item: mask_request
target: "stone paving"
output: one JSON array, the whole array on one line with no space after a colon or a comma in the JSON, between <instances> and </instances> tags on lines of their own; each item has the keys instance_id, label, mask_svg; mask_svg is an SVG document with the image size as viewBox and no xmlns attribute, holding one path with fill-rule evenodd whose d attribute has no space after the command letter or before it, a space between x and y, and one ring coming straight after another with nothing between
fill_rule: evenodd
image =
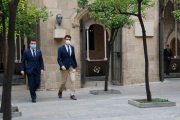
<instances>
[{"instance_id":1,"label":"stone paving","mask_svg":"<svg viewBox=\"0 0 180 120\"><path fill-rule=\"evenodd\" d=\"M13 77L12 85L25 85L24 77L21 75L16 75L16 73ZM0 86L2 86L4 74L2 73L0 73Z\"/></svg>"},{"instance_id":2,"label":"stone paving","mask_svg":"<svg viewBox=\"0 0 180 120\"><path fill-rule=\"evenodd\" d=\"M63 98L59 99L57 96L57 91L59 90L53 91L37 91L37 103L31 103L30 95L28 90L16 91L12 91L12 103L17 106L22 113L22 117L13 118L13 120L180 120L180 78L170 78L172 79L167 79L163 82L150 83L151 92L152 94L152 98L161 98L176 102L176 106L174 107L147 108L138 108L128 104L128 99L141 99L146 98L145 88L145 84L141 84L128 86L109 86L109 89L121 90L122 94L102 95L95 95L89 94L89 90L102 90L104 86L90 87L82 88L76 90L76 96L78 100L76 101L70 100L69 95L69 90L63 92Z\"/></svg>"}]
</instances>

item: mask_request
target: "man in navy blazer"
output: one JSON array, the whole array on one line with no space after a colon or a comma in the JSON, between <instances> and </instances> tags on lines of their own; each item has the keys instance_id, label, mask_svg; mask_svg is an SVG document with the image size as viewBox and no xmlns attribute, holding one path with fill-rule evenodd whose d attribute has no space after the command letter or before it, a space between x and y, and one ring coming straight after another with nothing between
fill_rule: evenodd
<instances>
[{"instance_id":1,"label":"man in navy blazer","mask_svg":"<svg viewBox=\"0 0 180 120\"><path fill-rule=\"evenodd\" d=\"M69 76L71 81L70 93L70 97L72 100L76 100L75 95L75 73L78 69L77 65L77 61L76 61L74 48L71 44L70 46L71 38L71 36L70 35L66 35L64 38L65 45L62 46L58 48L58 55L57 60L60 67L61 75L61 84L58 95L60 99L61 97L62 99L62 93L64 89L65 85L67 81L67 78L69 72Z\"/></svg>"},{"instance_id":2,"label":"man in navy blazer","mask_svg":"<svg viewBox=\"0 0 180 120\"><path fill-rule=\"evenodd\" d=\"M21 63L21 73L24 77L25 61L27 61L26 71L27 77L28 75L28 80L30 88L30 93L32 100L33 103L37 102L36 101L36 95L35 91L36 91L40 84L40 74L43 75L44 71L44 67L42 55L41 51L36 49L36 40L31 40L30 45L29 43L30 49L24 51Z\"/></svg>"}]
</instances>

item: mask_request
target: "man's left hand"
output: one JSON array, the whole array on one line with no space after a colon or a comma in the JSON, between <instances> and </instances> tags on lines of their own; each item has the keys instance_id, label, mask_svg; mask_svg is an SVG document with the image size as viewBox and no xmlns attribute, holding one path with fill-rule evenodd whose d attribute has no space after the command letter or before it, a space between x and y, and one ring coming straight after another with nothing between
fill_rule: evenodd
<instances>
[{"instance_id":1,"label":"man's left hand","mask_svg":"<svg viewBox=\"0 0 180 120\"><path fill-rule=\"evenodd\" d=\"M76 67L76 73L78 71L78 67Z\"/></svg>"},{"instance_id":2,"label":"man's left hand","mask_svg":"<svg viewBox=\"0 0 180 120\"><path fill-rule=\"evenodd\" d=\"M44 73L44 70L41 70L41 75L45 74Z\"/></svg>"}]
</instances>

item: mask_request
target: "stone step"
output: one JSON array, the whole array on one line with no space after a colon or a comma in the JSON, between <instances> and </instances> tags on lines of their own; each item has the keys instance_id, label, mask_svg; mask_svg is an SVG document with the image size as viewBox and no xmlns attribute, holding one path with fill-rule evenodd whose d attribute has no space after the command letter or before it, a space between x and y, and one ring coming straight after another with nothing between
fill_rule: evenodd
<instances>
[{"instance_id":1,"label":"stone step","mask_svg":"<svg viewBox=\"0 0 180 120\"><path fill-rule=\"evenodd\" d=\"M105 76L90 76L92 77L87 77L85 78L87 82L88 81L104 81L105 80Z\"/></svg>"},{"instance_id":2,"label":"stone step","mask_svg":"<svg viewBox=\"0 0 180 120\"><path fill-rule=\"evenodd\" d=\"M103 81L86 81L84 86L86 87L89 86L104 86L105 82ZM108 82L108 85L111 85L111 82Z\"/></svg>"}]
</instances>

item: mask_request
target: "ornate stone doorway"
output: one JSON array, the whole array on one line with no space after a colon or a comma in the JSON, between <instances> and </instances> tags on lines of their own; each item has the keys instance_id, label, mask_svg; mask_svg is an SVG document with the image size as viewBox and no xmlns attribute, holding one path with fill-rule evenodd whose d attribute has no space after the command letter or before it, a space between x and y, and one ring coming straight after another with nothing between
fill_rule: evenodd
<instances>
[{"instance_id":1,"label":"ornate stone doorway","mask_svg":"<svg viewBox=\"0 0 180 120\"><path fill-rule=\"evenodd\" d=\"M110 30L106 30L103 25L100 21L97 21L91 18L90 17L89 12L87 8L84 9L83 9L78 13L74 14L71 19L72 25L71 36L72 34L73 39L76 39L76 42L74 43L76 46L76 50L80 51L81 52L75 56L80 59L79 68L81 74L81 78L82 88L86 81L96 80L98 81L100 80L104 80L105 73L106 69L106 64L107 58L106 60L107 49L108 51L107 45L110 35ZM106 47L106 51L105 49Z\"/></svg>"}]
</instances>

